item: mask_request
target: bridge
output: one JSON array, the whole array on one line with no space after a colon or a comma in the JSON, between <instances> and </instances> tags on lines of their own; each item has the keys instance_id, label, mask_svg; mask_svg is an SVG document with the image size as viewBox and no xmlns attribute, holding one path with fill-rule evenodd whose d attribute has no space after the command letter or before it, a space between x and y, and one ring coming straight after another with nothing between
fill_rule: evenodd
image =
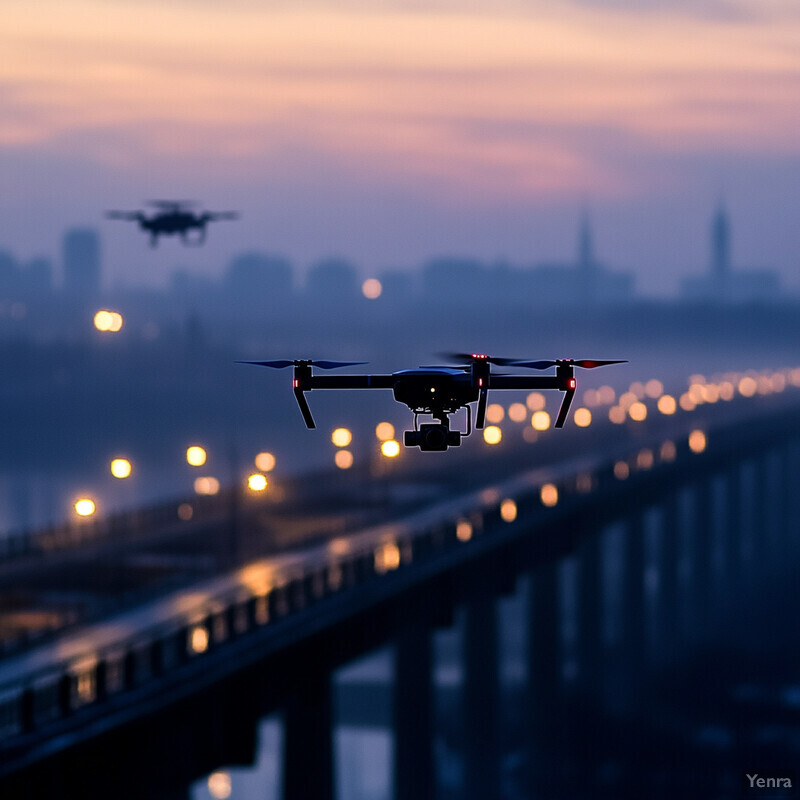
<instances>
[{"instance_id":1,"label":"bridge","mask_svg":"<svg viewBox=\"0 0 800 800\"><path fill-rule=\"evenodd\" d=\"M797 550L798 497L791 482L798 471L800 420L796 371L785 372L756 397L739 397L668 415L650 414L646 423L605 424L542 450L535 469L525 448L466 462L460 480L426 498L421 484L348 478L355 498L376 492L384 501L347 504L341 483L324 497L339 497L341 513L307 536L297 519L270 518L295 529L286 546L255 557L251 539L264 509L236 506L233 495L194 508L189 527L178 524L174 505L140 513L136 527L113 520L87 528L40 532L9 543L1 570L34 581L47 565L109 564L159 532L159 540L213 542L214 559L177 581L52 635L8 651L0 663L0 789L3 797L188 797L188 784L221 766L254 763L258 720L278 711L283 741L280 783L284 798L336 797L333 735L344 697L333 680L336 669L389 646L393 678L385 686L354 688L359 712L392 729L394 797L434 797L440 780L436 747L442 722L435 679L435 634L460 622L460 687L450 719L460 753L459 797L722 797L747 767L792 766L790 744L726 750L723 726L695 729L712 744L678 745L687 723L665 712L665 694L655 688L664 674L690 675L710 667L699 659L708 643L724 644L729 630L775 617L774 603L759 616L764 599L797 602L787 587ZM523 675L511 690L501 681L502 649L498 604L513 596L523 601L525 636ZM109 552L103 550L104 536L125 527ZM294 486L300 507L311 500Z\"/></svg>"}]
</instances>

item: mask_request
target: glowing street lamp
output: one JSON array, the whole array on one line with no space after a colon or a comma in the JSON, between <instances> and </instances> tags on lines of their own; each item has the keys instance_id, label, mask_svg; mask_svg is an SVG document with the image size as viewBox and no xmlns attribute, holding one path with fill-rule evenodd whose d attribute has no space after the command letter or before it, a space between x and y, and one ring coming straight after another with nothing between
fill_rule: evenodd
<instances>
[{"instance_id":1,"label":"glowing street lamp","mask_svg":"<svg viewBox=\"0 0 800 800\"><path fill-rule=\"evenodd\" d=\"M94 325L97 330L103 332L117 332L122 329L124 321L122 315L117 312L101 309L94 315Z\"/></svg>"},{"instance_id":2,"label":"glowing street lamp","mask_svg":"<svg viewBox=\"0 0 800 800\"><path fill-rule=\"evenodd\" d=\"M74 508L77 515L81 517L88 517L93 515L96 511L96 504L91 498L80 498L74 502Z\"/></svg>"},{"instance_id":3,"label":"glowing street lamp","mask_svg":"<svg viewBox=\"0 0 800 800\"><path fill-rule=\"evenodd\" d=\"M220 484L217 478L210 476L203 476L195 479L194 484L194 489L196 494L209 496L218 494L220 488Z\"/></svg>"},{"instance_id":4,"label":"glowing street lamp","mask_svg":"<svg viewBox=\"0 0 800 800\"><path fill-rule=\"evenodd\" d=\"M110 464L110 469L111 473L115 478L122 479L128 478L132 472L132 466L130 460L123 458L114 458Z\"/></svg>"},{"instance_id":5,"label":"glowing street lamp","mask_svg":"<svg viewBox=\"0 0 800 800\"><path fill-rule=\"evenodd\" d=\"M351 451L345 449L341 449L336 452L334 460L336 465L339 469L348 469L352 467L354 458Z\"/></svg>"},{"instance_id":6,"label":"glowing street lamp","mask_svg":"<svg viewBox=\"0 0 800 800\"><path fill-rule=\"evenodd\" d=\"M398 456L400 452L400 443L393 439L387 439L381 443L381 451L382 455L388 458L394 458Z\"/></svg>"},{"instance_id":7,"label":"glowing street lamp","mask_svg":"<svg viewBox=\"0 0 800 800\"><path fill-rule=\"evenodd\" d=\"M350 430L346 428L336 428L331 435L331 441L336 447L343 448L348 446L352 440L352 434Z\"/></svg>"},{"instance_id":8,"label":"glowing street lamp","mask_svg":"<svg viewBox=\"0 0 800 800\"><path fill-rule=\"evenodd\" d=\"M384 421L377 424L375 430L375 434L379 441L383 442L394 438L395 434L395 427L389 422Z\"/></svg>"},{"instance_id":9,"label":"glowing street lamp","mask_svg":"<svg viewBox=\"0 0 800 800\"><path fill-rule=\"evenodd\" d=\"M484 440L487 444L492 445L499 444L502 438L502 431L498 426L491 425L484 428L483 435Z\"/></svg>"},{"instance_id":10,"label":"glowing street lamp","mask_svg":"<svg viewBox=\"0 0 800 800\"><path fill-rule=\"evenodd\" d=\"M368 299L377 299L382 293L382 284L378 279L370 278L363 282L362 287L361 287L363 296Z\"/></svg>"},{"instance_id":11,"label":"glowing street lamp","mask_svg":"<svg viewBox=\"0 0 800 800\"><path fill-rule=\"evenodd\" d=\"M268 479L261 473L250 474L248 478L248 488L254 492L262 492L268 487Z\"/></svg>"},{"instance_id":12,"label":"glowing street lamp","mask_svg":"<svg viewBox=\"0 0 800 800\"><path fill-rule=\"evenodd\" d=\"M271 452L260 452L255 458L254 462L257 469L262 472L269 472L273 470L276 464L276 458Z\"/></svg>"},{"instance_id":13,"label":"glowing street lamp","mask_svg":"<svg viewBox=\"0 0 800 800\"><path fill-rule=\"evenodd\" d=\"M203 447L195 445L188 448L187 447L186 456L187 463L192 466L202 466L206 463L207 457L206 451Z\"/></svg>"}]
</instances>

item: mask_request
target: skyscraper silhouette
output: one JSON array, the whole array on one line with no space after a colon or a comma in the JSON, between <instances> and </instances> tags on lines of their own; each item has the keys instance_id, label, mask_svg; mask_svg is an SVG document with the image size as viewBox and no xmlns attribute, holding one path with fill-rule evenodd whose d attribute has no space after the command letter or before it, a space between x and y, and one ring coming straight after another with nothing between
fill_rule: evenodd
<instances>
[{"instance_id":1,"label":"skyscraper silhouette","mask_svg":"<svg viewBox=\"0 0 800 800\"><path fill-rule=\"evenodd\" d=\"M718 293L719 299L724 300L728 296L731 271L730 252L730 226L726 210L720 201L712 219L711 228L711 275L713 291Z\"/></svg>"},{"instance_id":2,"label":"skyscraper silhouette","mask_svg":"<svg viewBox=\"0 0 800 800\"><path fill-rule=\"evenodd\" d=\"M76 297L89 298L96 297L100 292L101 269L99 236L95 230L87 228L75 228L67 231L63 237L62 246L62 256L64 287L65 292Z\"/></svg>"}]
</instances>

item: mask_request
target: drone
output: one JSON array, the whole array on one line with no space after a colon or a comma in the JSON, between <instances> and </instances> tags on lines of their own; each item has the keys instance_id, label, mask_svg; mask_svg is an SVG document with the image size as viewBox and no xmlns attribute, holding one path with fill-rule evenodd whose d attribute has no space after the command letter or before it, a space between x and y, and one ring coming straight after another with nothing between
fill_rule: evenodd
<instances>
[{"instance_id":1,"label":"drone","mask_svg":"<svg viewBox=\"0 0 800 800\"><path fill-rule=\"evenodd\" d=\"M205 211L196 213L191 210L193 203L187 201L157 200L145 203L157 210L148 218L143 211L110 211L106 213L106 218L137 221L141 229L150 232L150 243L153 248L157 245L159 236L179 234L184 244L202 245L205 240L207 223L212 221L238 219L238 212L213 212ZM191 242L187 236L192 229L197 229L200 235Z\"/></svg>"},{"instance_id":2,"label":"drone","mask_svg":"<svg viewBox=\"0 0 800 800\"><path fill-rule=\"evenodd\" d=\"M419 447L421 451L442 451L461 444L461 439L472 433L472 403L477 402L474 428L484 428L488 390L508 390L553 389L565 392L554 427L563 428L577 385L574 368L589 369L626 362L622 360L561 359L549 360L522 360L492 357L479 353L446 353L445 357L462 363L452 366L426 366L385 374L320 375L313 373L313 367L325 370L366 364L360 361L294 360L249 361L237 362L279 369L293 367L293 391L307 428L316 428L305 394L314 389L391 389L397 402L407 405L414 415L414 430L404 431L404 446ZM544 376L501 374L491 372L491 365L539 370L555 368L555 374ZM465 431L450 430L450 415L466 408L467 424ZM436 422L419 424L419 415L431 415Z\"/></svg>"}]
</instances>

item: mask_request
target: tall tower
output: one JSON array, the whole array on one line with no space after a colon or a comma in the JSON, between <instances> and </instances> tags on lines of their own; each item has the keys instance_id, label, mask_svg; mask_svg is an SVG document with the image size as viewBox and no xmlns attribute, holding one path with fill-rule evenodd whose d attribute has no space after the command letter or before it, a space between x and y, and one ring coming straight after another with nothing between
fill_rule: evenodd
<instances>
[{"instance_id":1,"label":"tall tower","mask_svg":"<svg viewBox=\"0 0 800 800\"><path fill-rule=\"evenodd\" d=\"M75 228L67 231L63 237L62 246L62 256L64 283L65 292L75 297L92 298L99 294L101 273L99 236L95 230L86 228Z\"/></svg>"},{"instance_id":2,"label":"tall tower","mask_svg":"<svg viewBox=\"0 0 800 800\"><path fill-rule=\"evenodd\" d=\"M578 236L578 245L577 262L579 270L583 274L590 274L594 269L596 265L594 254L593 239L591 227L588 212L584 211L581 218Z\"/></svg>"},{"instance_id":3,"label":"tall tower","mask_svg":"<svg viewBox=\"0 0 800 800\"><path fill-rule=\"evenodd\" d=\"M721 300L727 291L731 271L730 256L730 227L726 210L720 201L711 223L711 278L714 290L720 293Z\"/></svg>"},{"instance_id":4,"label":"tall tower","mask_svg":"<svg viewBox=\"0 0 800 800\"><path fill-rule=\"evenodd\" d=\"M588 212L584 211L581 218L578 234L577 261L577 277L579 284L577 294L587 305L595 302L597 294L598 267L594 254L593 236Z\"/></svg>"}]
</instances>

